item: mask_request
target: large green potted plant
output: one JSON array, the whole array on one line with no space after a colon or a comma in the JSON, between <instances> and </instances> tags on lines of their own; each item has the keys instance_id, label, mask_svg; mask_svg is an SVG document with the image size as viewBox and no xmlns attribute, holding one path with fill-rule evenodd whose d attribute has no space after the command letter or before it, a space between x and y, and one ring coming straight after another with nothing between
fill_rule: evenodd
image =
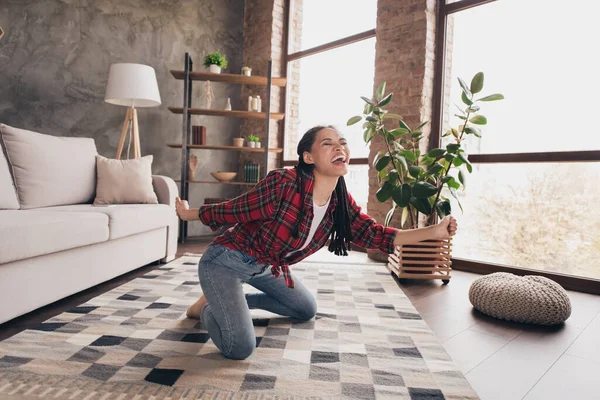
<instances>
[{"instance_id":1,"label":"large green potted plant","mask_svg":"<svg viewBox=\"0 0 600 400\"><path fill-rule=\"evenodd\" d=\"M479 114L481 103L504 99L503 95L496 94L480 97L475 96L483 89L484 75L481 71L472 78L470 86L458 77L462 89L461 98L464 105L456 115L460 120L460 125L445 132L442 137L454 136L454 142L449 144L444 148L435 148L426 153L421 153L419 143L423 136L423 128L428 122L422 122L412 130L400 115L389 113L385 108L391 101L394 94L385 92L386 82L382 83L376 91L374 100L363 96L365 104L362 114L349 119L347 125L353 125L363 120L363 140L368 144L377 135L381 137L385 144L385 150L380 151L373 160L373 165L378 172L378 180L380 187L376 195L379 202L386 202L392 199L392 205L383 223L388 226L397 210L402 212L400 223L403 228L410 221L409 229L419 227L419 212L426 216L424 224L431 225L437 217L441 218L452 213L451 200L442 194L445 187L463 210L457 195L457 190L464 188L466 172L472 173L472 166L462 144L470 135L481 139L481 126L486 124L487 120L483 115ZM398 128L385 123L391 120L398 120ZM434 263L422 265L437 265Z\"/></svg>"}]
</instances>

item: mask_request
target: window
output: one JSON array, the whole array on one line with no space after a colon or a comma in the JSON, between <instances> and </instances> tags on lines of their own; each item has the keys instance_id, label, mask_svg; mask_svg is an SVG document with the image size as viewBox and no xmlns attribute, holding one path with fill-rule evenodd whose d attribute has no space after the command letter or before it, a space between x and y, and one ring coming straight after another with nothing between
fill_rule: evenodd
<instances>
[{"instance_id":1,"label":"window","mask_svg":"<svg viewBox=\"0 0 600 400\"><path fill-rule=\"evenodd\" d=\"M482 139L470 135L464 147L473 163L473 174L467 174L466 190L457 192L465 213L448 192L459 226L461 233L454 238L453 257L482 262L561 273L586 278L600 278L597 262L600 252L600 212L596 205L600 200L600 158L600 130L593 117L600 103L596 94L600 91L599 59L600 51L595 43L600 34L600 27L594 19L600 6L594 2L579 0L567 4L540 0L505 0L492 2L482 1L447 1L442 10L448 13L446 56L447 65L443 111L443 132L459 125L455 104L464 108L460 100L461 91L457 76L468 82L476 72L483 71L485 75L483 95L502 93L506 100L481 104L481 114L486 116L489 125L482 126ZM539 153L543 156L572 160L576 162L533 162L534 156L527 153ZM511 153L513 162L495 162L493 154ZM443 146L453 141L451 136L441 140ZM484 159L492 164L477 164ZM566 156L563 152L578 152Z\"/></svg>"},{"instance_id":2,"label":"window","mask_svg":"<svg viewBox=\"0 0 600 400\"><path fill-rule=\"evenodd\" d=\"M482 114L487 117L489 126L484 126L482 138L474 141L468 152L472 154L485 153L511 153L592 150L600 150L600 125L593 120L600 106L598 95L600 91L600 48L596 45L600 34L600 24L596 22L600 4L586 0L575 0L567 4L543 0L502 0L452 14L453 26L447 34L451 40L451 90L445 110L453 115L456 102L460 103L461 90L457 76L468 82L477 71L485 72L484 94L503 93L505 101L482 104Z\"/></svg>"},{"instance_id":3,"label":"window","mask_svg":"<svg viewBox=\"0 0 600 400\"><path fill-rule=\"evenodd\" d=\"M298 157L296 151L298 142L306 131L315 125L335 125L347 139L351 150L351 158L359 162L350 166L349 172L345 177L348 189L360 206L366 209L368 194L368 163L369 147L364 143L359 125L347 127L346 123L349 117L361 112L364 104L360 97L373 93L375 65L375 30L377 11L377 0L292 0L288 18L290 27L287 60L287 104L284 146L284 166L296 165Z\"/></svg>"},{"instance_id":4,"label":"window","mask_svg":"<svg viewBox=\"0 0 600 400\"><path fill-rule=\"evenodd\" d=\"M466 191L457 191L464 213L453 200L453 215L457 220L460 231L453 240L453 257L574 275L591 278L600 279L600 210L597 206L600 202L600 188L591 182L600 182L600 163L514 163L510 164L488 164L474 165L473 173L468 176ZM448 198L455 200L447 193Z\"/></svg>"},{"instance_id":5,"label":"window","mask_svg":"<svg viewBox=\"0 0 600 400\"><path fill-rule=\"evenodd\" d=\"M364 142L360 123L347 128L346 123L349 117L362 111L364 104L360 97L373 92L374 76L375 38L369 39L297 60L291 62L291 69L299 71L299 87L288 107L290 119L295 125L288 125L285 147L287 160L297 160L296 146L302 135L310 128L317 125L335 125L347 139L353 158L368 158L369 149Z\"/></svg>"},{"instance_id":6,"label":"window","mask_svg":"<svg viewBox=\"0 0 600 400\"><path fill-rule=\"evenodd\" d=\"M291 42L290 53L312 48L375 28L377 13L377 0L293 0L291 9L295 40Z\"/></svg>"}]
</instances>

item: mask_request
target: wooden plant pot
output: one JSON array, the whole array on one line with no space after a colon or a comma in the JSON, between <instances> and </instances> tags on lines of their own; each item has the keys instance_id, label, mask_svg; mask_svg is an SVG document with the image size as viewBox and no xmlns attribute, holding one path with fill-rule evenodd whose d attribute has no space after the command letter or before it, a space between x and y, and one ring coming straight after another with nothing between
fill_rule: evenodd
<instances>
[{"instance_id":1,"label":"wooden plant pot","mask_svg":"<svg viewBox=\"0 0 600 400\"><path fill-rule=\"evenodd\" d=\"M441 279L446 285L451 278L451 254L452 238L440 240L427 240L414 244L398 246L393 254L389 255L387 266L388 270L400 279Z\"/></svg>"}]
</instances>

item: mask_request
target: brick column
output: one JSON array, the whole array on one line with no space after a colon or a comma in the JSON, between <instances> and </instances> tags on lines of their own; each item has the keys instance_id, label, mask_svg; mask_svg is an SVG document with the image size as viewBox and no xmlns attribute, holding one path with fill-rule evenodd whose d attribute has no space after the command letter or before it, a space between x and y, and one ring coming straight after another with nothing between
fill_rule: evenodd
<instances>
[{"instance_id":1,"label":"brick column","mask_svg":"<svg viewBox=\"0 0 600 400\"><path fill-rule=\"evenodd\" d=\"M243 64L251 68L253 75L267 76L268 72L268 62L270 58L273 62L272 73L274 77L282 76L283 56L284 0L247 0L245 4ZM279 125L285 122L270 121L270 143L266 143L265 121L256 119L244 119L241 124L240 134L246 139L248 135L254 135L261 138L262 147L282 147L283 142L280 136ZM267 91L266 87L258 86L244 86L242 90L242 105L247 109L249 96L260 96L265 112ZM281 109L281 98L283 91L277 87L272 87L271 96L271 112L286 112ZM261 167L261 172L264 171L264 153L242 153L242 159L259 163ZM280 156L275 153L270 153L268 170L279 167L278 161ZM239 172L243 177L243 167Z\"/></svg>"},{"instance_id":2,"label":"brick column","mask_svg":"<svg viewBox=\"0 0 600 400\"><path fill-rule=\"evenodd\" d=\"M416 127L422 121L431 120L433 88L436 16L435 9L435 0L378 0L375 74L374 91L383 81L387 82L387 92L393 92L394 96L388 107L389 112L401 115L409 126ZM382 224L392 204L391 200L386 203L379 203L374 195L379 188L376 169L371 168L369 172L369 197L367 207L367 213ZM369 160L371 165L374 157L379 151L386 149L383 139L377 137L371 142ZM427 151L429 133L427 124L424 130L424 137L421 141L421 152ZM369 251L369 257L381 261L387 260L387 256L378 251ZM397 212L391 225L400 228L400 219L401 213Z\"/></svg>"}]
</instances>

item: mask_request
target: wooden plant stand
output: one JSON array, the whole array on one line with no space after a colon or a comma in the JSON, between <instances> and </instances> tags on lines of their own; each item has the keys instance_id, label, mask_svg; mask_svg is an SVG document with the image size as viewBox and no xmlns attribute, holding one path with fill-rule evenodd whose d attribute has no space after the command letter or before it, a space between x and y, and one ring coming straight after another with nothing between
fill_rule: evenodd
<instances>
[{"instance_id":1,"label":"wooden plant stand","mask_svg":"<svg viewBox=\"0 0 600 400\"><path fill-rule=\"evenodd\" d=\"M422 241L416 244L410 244L396 247L395 252L389 256L387 266L388 270L400 279L441 279L445 285L450 282L451 276L451 252L452 238L440 240L428 240Z\"/></svg>"}]
</instances>

